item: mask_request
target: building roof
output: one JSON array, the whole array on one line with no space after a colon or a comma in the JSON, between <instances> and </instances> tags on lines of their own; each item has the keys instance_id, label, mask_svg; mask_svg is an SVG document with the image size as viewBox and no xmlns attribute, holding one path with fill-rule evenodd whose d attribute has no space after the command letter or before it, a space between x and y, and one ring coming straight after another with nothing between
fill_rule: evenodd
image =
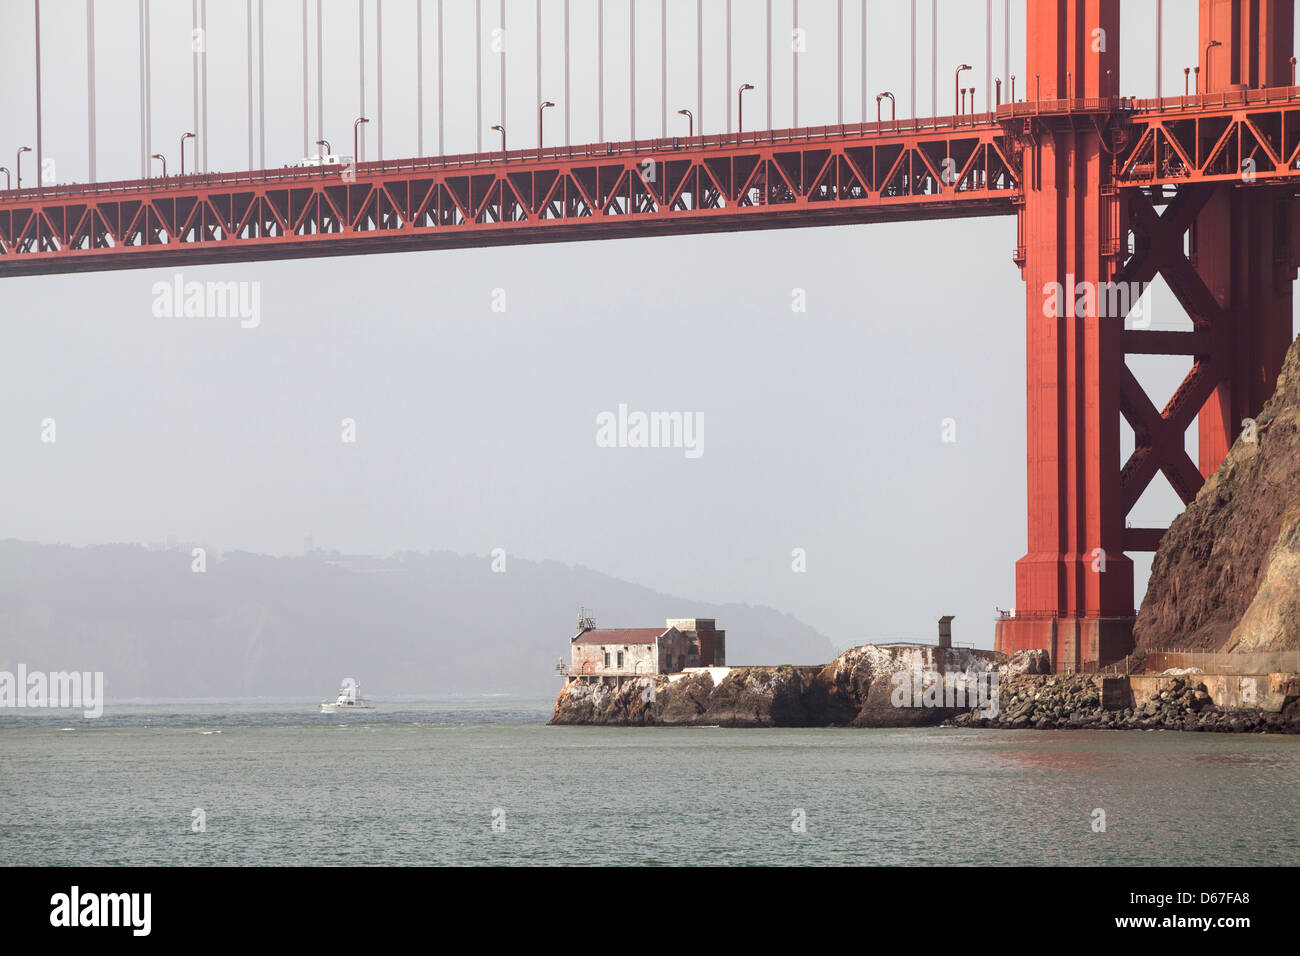
<instances>
[{"instance_id":1,"label":"building roof","mask_svg":"<svg viewBox=\"0 0 1300 956\"><path fill-rule=\"evenodd\" d=\"M651 644L673 628L654 628L592 629L584 631L575 638L573 643L582 644Z\"/></svg>"}]
</instances>

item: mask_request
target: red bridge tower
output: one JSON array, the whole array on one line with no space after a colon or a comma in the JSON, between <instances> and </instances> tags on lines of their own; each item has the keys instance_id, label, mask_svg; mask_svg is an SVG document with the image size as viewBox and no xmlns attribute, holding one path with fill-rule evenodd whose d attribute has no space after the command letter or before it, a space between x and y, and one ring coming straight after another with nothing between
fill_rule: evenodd
<instances>
[{"instance_id":1,"label":"red bridge tower","mask_svg":"<svg viewBox=\"0 0 1300 956\"><path fill-rule=\"evenodd\" d=\"M1057 670L1120 659L1133 647L1134 567L1124 552L1156 549L1162 530L1128 527L1128 513L1159 471L1187 504L1221 463L1246 418L1257 414L1273 388L1291 336L1296 240L1293 187L1254 184L1255 163L1273 172L1276 161L1250 137L1251 122L1235 125L1196 112L1217 102L1212 94L1292 85L1293 0L1200 0L1200 95L1186 98L1186 117L1180 117L1178 97L1165 101L1171 112L1149 131L1153 180L1161 178L1169 156L1189 142L1184 169L1233 135L1240 176L1191 177L1184 184L1116 185L1123 154L1130 172L1135 158L1119 100L1119 0L1035 0L1027 6L1027 98L1035 108L1031 116L1004 120L1020 156L1023 203L1019 211L1019 259L1026 284L1028 392L1028 551L1016 565L1016 615L997 624L995 646L1002 651L1048 647ZM1107 310L1109 283L1146 284L1158 274L1163 277L1194 326L1188 333L1125 328L1124 316ZM1163 410L1157 410L1125 363L1126 354L1189 355L1193 367ZM1135 450L1125 463L1120 458L1120 416L1135 430ZM1185 452L1183 434L1198 418L1199 468ZM1065 310L1052 309L1054 283L1064 290Z\"/></svg>"}]
</instances>

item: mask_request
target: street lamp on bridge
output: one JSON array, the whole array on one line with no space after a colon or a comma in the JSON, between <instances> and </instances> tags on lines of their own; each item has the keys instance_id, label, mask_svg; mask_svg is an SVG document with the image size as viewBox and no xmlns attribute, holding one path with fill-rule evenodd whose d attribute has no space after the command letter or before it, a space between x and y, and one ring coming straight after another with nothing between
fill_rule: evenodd
<instances>
[{"instance_id":1,"label":"street lamp on bridge","mask_svg":"<svg viewBox=\"0 0 1300 956\"><path fill-rule=\"evenodd\" d=\"M4 167L0 167L0 172L4 173L6 177L6 190L10 190L12 185L10 177L10 173L8 169Z\"/></svg>"},{"instance_id":2,"label":"street lamp on bridge","mask_svg":"<svg viewBox=\"0 0 1300 956\"><path fill-rule=\"evenodd\" d=\"M693 138L693 113L688 109L679 109L676 113L686 116L688 119L688 138Z\"/></svg>"},{"instance_id":3,"label":"street lamp on bridge","mask_svg":"<svg viewBox=\"0 0 1300 956\"><path fill-rule=\"evenodd\" d=\"M1210 92L1210 68L1209 53L1212 48L1222 46L1221 41L1215 40L1210 40L1206 45L1204 57L1205 63L1206 93Z\"/></svg>"},{"instance_id":4,"label":"street lamp on bridge","mask_svg":"<svg viewBox=\"0 0 1300 956\"><path fill-rule=\"evenodd\" d=\"M22 181L21 174L21 157L24 152L32 152L31 147L23 146L17 150L16 157L16 174L17 188L21 188Z\"/></svg>"},{"instance_id":5,"label":"street lamp on bridge","mask_svg":"<svg viewBox=\"0 0 1300 956\"><path fill-rule=\"evenodd\" d=\"M884 91L876 95L877 115L877 124L881 124L881 100L887 98L891 104L891 122L896 122L896 103L894 95L889 91Z\"/></svg>"},{"instance_id":6,"label":"street lamp on bridge","mask_svg":"<svg viewBox=\"0 0 1300 956\"><path fill-rule=\"evenodd\" d=\"M158 160L162 163L162 178L167 178L165 156L162 154L153 154L150 158Z\"/></svg>"},{"instance_id":7,"label":"street lamp on bridge","mask_svg":"<svg viewBox=\"0 0 1300 956\"><path fill-rule=\"evenodd\" d=\"M954 109L957 110L960 90L960 72L971 70L973 68L968 64L961 64L956 69L954 75Z\"/></svg>"},{"instance_id":8,"label":"street lamp on bridge","mask_svg":"<svg viewBox=\"0 0 1300 956\"><path fill-rule=\"evenodd\" d=\"M354 165L359 162L358 151L358 145L359 141L358 136L359 130L359 126L365 124L369 124L369 119L365 117L359 117L354 122L354 151L352 159Z\"/></svg>"},{"instance_id":9,"label":"street lamp on bridge","mask_svg":"<svg viewBox=\"0 0 1300 956\"><path fill-rule=\"evenodd\" d=\"M500 124L496 124L490 127L492 130L500 132L502 141L502 152L504 157L506 153L506 132L504 126Z\"/></svg>"},{"instance_id":10,"label":"street lamp on bridge","mask_svg":"<svg viewBox=\"0 0 1300 956\"><path fill-rule=\"evenodd\" d=\"M544 101L539 104L538 113L538 157L540 160L543 144L543 113L546 108L554 107L555 103L551 101Z\"/></svg>"},{"instance_id":11,"label":"street lamp on bridge","mask_svg":"<svg viewBox=\"0 0 1300 956\"><path fill-rule=\"evenodd\" d=\"M738 133L743 132L743 92L754 89L753 84L745 83L738 88L737 98L738 102Z\"/></svg>"},{"instance_id":12,"label":"street lamp on bridge","mask_svg":"<svg viewBox=\"0 0 1300 956\"><path fill-rule=\"evenodd\" d=\"M180 175L184 176L184 146L186 139L191 139L196 138L195 132L187 132L182 135L180 142ZM197 166L197 151L195 165Z\"/></svg>"}]
</instances>

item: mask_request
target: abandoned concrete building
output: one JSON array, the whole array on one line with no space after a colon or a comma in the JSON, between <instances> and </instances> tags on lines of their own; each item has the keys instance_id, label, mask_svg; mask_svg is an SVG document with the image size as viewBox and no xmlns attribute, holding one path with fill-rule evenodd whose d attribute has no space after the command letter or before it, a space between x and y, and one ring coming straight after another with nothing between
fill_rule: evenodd
<instances>
[{"instance_id":1,"label":"abandoned concrete building","mask_svg":"<svg viewBox=\"0 0 1300 956\"><path fill-rule=\"evenodd\" d=\"M584 613L580 615L577 632L571 639L571 651L567 676L571 679L604 679L674 673L697 667L725 666L725 631L717 630L715 619L668 619L664 627L644 628L596 628L594 619Z\"/></svg>"}]
</instances>

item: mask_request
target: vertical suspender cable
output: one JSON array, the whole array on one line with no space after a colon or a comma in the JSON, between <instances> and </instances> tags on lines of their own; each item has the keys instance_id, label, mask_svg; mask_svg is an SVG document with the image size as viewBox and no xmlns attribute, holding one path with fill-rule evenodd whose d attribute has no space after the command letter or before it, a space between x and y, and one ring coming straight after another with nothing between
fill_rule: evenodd
<instances>
[{"instance_id":1,"label":"vertical suspender cable","mask_svg":"<svg viewBox=\"0 0 1300 956\"><path fill-rule=\"evenodd\" d=\"M422 0L416 0L416 29L417 63L417 156L424 156L423 135L424 114L423 109L423 59Z\"/></svg>"},{"instance_id":2,"label":"vertical suspender cable","mask_svg":"<svg viewBox=\"0 0 1300 956\"><path fill-rule=\"evenodd\" d=\"M629 138L635 140L636 136L635 131L635 24L635 0L629 0Z\"/></svg>"},{"instance_id":3,"label":"vertical suspender cable","mask_svg":"<svg viewBox=\"0 0 1300 956\"><path fill-rule=\"evenodd\" d=\"M932 24L931 48L932 100L931 116L938 116L938 92L939 88L937 47L938 27L938 0L932 0L931 20ZM915 59L915 0L913 0L913 55ZM954 103L953 111L957 112L957 105ZM913 68L913 76L915 76L915 62Z\"/></svg>"},{"instance_id":4,"label":"vertical suspender cable","mask_svg":"<svg viewBox=\"0 0 1300 956\"><path fill-rule=\"evenodd\" d=\"M482 87L482 33L481 0L475 0L475 24L476 52L475 56L476 68L476 152L482 152L483 146Z\"/></svg>"},{"instance_id":5,"label":"vertical suspender cable","mask_svg":"<svg viewBox=\"0 0 1300 956\"><path fill-rule=\"evenodd\" d=\"M1004 38L1004 61L1003 80L1004 84L1009 83L1010 69L1010 0L1003 0ZM1008 89L1008 96L1011 94Z\"/></svg>"},{"instance_id":6,"label":"vertical suspender cable","mask_svg":"<svg viewBox=\"0 0 1300 956\"><path fill-rule=\"evenodd\" d=\"M444 114L445 99L444 94L444 76L443 12L444 14L443 0L437 0L437 42L438 54L437 58L438 66L438 152L440 156L445 155L445 146L444 135L445 131Z\"/></svg>"},{"instance_id":7,"label":"vertical suspender cable","mask_svg":"<svg viewBox=\"0 0 1300 956\"><path fill-rule=\"evenodd\" d=\"M202 150L202 171L206 173L210 170L208 155L208 80L207 76L208 62L206 18L206 0L200 0L200 28L202 32L204 49L200 68L201 86L202 91L201 102L202 115L201 122L202 129L200 133ZM199 165L198 156L195 157L195 166Z\"/></svg>"},{"instance_id":8,"label":"vertical suspender cable","mask_svg":"<svg viewBox=\"0 0 1300 956\"><path fill-rule=\"evenodd\" d=\"M500 59L499 71L500 101L500 124L506 126L506 57L505 24L505 0L500 0L499 7L499 39L498 44L500 48L498 52Z\"/></svg>"},{"instance_id":9,"label":"vertical suspender cable","mask_svg":"<svg viewBox=\"0 0 1300 956\"><path fill-rule=\"evenodd\" d=\"M358 0L359 18L359 29L358 33L359 43L359 100L358 117L364 117L366 112L365 103L365 66L364 43L364 0ZM366 124L360 124L357 151L358 155L354 159L355 164L363 161L365 156Z\"/></svg>"},{"instance_id":10,"label":"vertical suspender cable","mask_svg":"<svg viewBox=\"0 0 1300 956\"><path fill-rule=\"evenodd\" d=\"M323 61L322 0L316 0L316 33L317 49L316 62L317 94L317 139L324 140L323 129Z\"/></svg>"},{"instance_id":11,"label":"vertical suspender cable","mask_svg":"<svg viewBox=\"0 0 1300 956\"><path fill-rule=\"evenodd\" d=\"M917 43L916 14L916 0L911 0L910 7L910 56L909 60L910 90L910 102L911 116L916 117L916 61Z\"/></svg>"},{"instance_id":12,"label":"vertical suspender cable","mask_svg":"<svg viewBox=\"0 0 1300 956\"><path fill-rule=\"evenodd\" d=\"M604 35L604 0L597 0L597 66L598 106L598 141L604 141L604 59L603 55Z\"/></svg>"},{"instance_id":13,"label":"vertical suspender cable","mask_svg":"<svg viewBox=\"0 0 1300 956\"><path fill-rule=\"evenodd\" d=\"M265 54L264 31L264 0L258 0L258 60L259 122L259 168L266 169L265 146Z\"/></svg>"},{"instance_id":14,"label":"vertical suspender cable","mask_svg":"<svg viewBox=\"0 0 1300 956\"><path fill-rule=\"evenodd\" d=\"M253 79L253 0L246 0L247 50L246 54L247 74L247 130L248 152L247 168L251 170L255 167L254 158L254 133L253 129L254 117L253 98L254 94ZM142 11L146 0L141 0Z\"/></svg>"},{"instance_id":15,"label":"vertical suspender cable","mask_svg":"<svg viewBox=\"0 0 1300 956\"><path fill-rule=\"evenodd\" d=\"M40 17L40 0L34 0L35 52L36 134L36 168L35 181L37 186L42 185L44 170L43 164L42 115L41 62Z\"/></svg>"},{"instance_id":16,"label":"vertical suspender cable","mask_svg":"<svg viewBox=\"0 0 1300 956\"><path fill-rule=\"evenodd\" d=\"M382 50L382 0L375 0L376 10L376 66L377 80L376 84L377 104L376 108L377 138L376 159L381 162L384 158L383 141L384 126L383 113L383 89Z\"/></svg>"},{"instance_id":17,"label":"vertical suspender cable","mask_svg":"<svg viewBox=\"0 0 1300 956\"><path fill-rule=\"evenodd\" d=\"M667 11L666 0L660 0L661 4L660 17L661 38L660 51L661 108L661 137L667 138L667 60L666 45L667 23Z\"/></svg>"},{"instance_id":18,"label":"vertical suspender cable","mask_svg":"<svg viewBox=\"0 0 1300 956\"><path fill-rule=\"evenodd\" d=\"M308 41L309 26L308 19L308 0L303 0L302 5L302 127L303 157L309 156L309 62Z\"/></svg>"},{"instance_id":19,"label":"vertical suspender cable","mask_svg":"<svg viewBox=\"0 0 1300 956\"><path fill-rule=\"evenodd\" d=\"M1156 35L1155 39L1156 47L1156 95L1157 99L1161 98L1162 92L1162 38L1163 4L1162 0L1156 0Z\"/></svg>"},{"instance_id":20,"label":"vertical suspender cable","mask_svg":"<svg viewBox=\"0 0 1300 956\"><path fill-rule=\"evenodd\" d=\"M145 124L144 113L144 89L145 85L144 64L144 0L138 0L138 39L139 61L139 98L140 136L139 140L140 150L140 178L146 178L148 173L146 158L144 128Z\"/></svg>"},{"instance_id":21,"label":"vertical suspender cable","mask_svg":"<svg viewBox=\"0 0 1300 956\"><path fill-rule=\"evenodd\" d=\"M726 83L725 87L726 117L725 130L732 133L736 128L733 124L732 103L733 89L735 85L734 78L732 56L732 5L731 0L726 0L725 11L725 67Z\"/></svg>"},{"instance_id":22,"label":"vertical suspender cable","mask_svg":"<svg viewBox=\"0 0 1300 956\"><path fill-rule=\"evenodd\" d=\"M793 62L792 125L797 128L799 124L799 45L794 45L792 58ZM798 0L793 1L793 26L797 36L799 28L799 7Z\"/></svg>"},{"instance_id":23,"label":"vertical suspender cable","mask_svg":"<svg viewBox=\"0 0 1300 956\"><path fill-rule=\"evenodd\" d=\"M837 123L842 125L844 121L844 98L843 79L844 57L843 20L843 0L837 0Z\"/></svg>"},{"instance_id":24,"label":"vertical suspender cable","mask_svg":"<svg viewBox=\"0 0 1300 956\"><path fill-rule=\"evenodd\" d=\"M536 0L535 7L535 61L536 71L535 94L536 104L540 110L542 100L542 23L541 0ZM539 133L538 149L542 148L542 141Z\"/></svg>"},{"instance_id":25,"label":"vertical suspender cable","mask_svg":"<svg viewBox=\"0 0 1300 956\"><path fill-rule=\"evenodd\" d=\"M772 0L767 0L766 4L765 57L765 85L766 107L766 128L771 129L773 125L772 120Z\"/></svg>"},{"instance_id":26,"label":"vertical suspender cable","mask_svg":"<svg viewBox=\"0 0 1300 956\"><path fill-rule=\"evenodd\" d=\"M145 63L145 139L146 163L149 163L153 154L151 138L152 127L151 112L151 93L152 85L151 62L151 0L145 0L144 7L144 17L145 39L144 47Z\"/></svg>"},{"instance_id":27,"label":"vertical suspender cable","mask_svg":"<svg viewBox=\"0 0 1300 956\"><path fill-rule=\"evenodd\" d=\"M696 133L703 136L704 124L703 77L703 19L702 6L703 0L697 0L697 80Z\"/></svg>"},{"instance_id":28,"label":"vertical suspender cable","mask_svg":"<svg viewBox=\"0 0 1300 956\"><path fill-rule=\"evenodd\" d=\"M192 68L192 100L193 118L191 130L196 133L200 132L199 84L198 23L198 0L191 0L192 12L191 52ZM195 171L197 171L198 146L196 141L195 150ZM182 156L184 149L184 140L181 144Z\"/></svg>"},{"instance_id":29,"label":"vertical suspender cable","mask_svg":"<svg viewBox=\"0 0 1300 956\"><path fill-rule=\"evenodd\" d=\"M563 28L564 36L564 78L565 144L567 148L571 143L571 123L570 66L570 0L564 0Z\"/></svg>"},{"instance_id":30,"label":"vertical suspender cable","mask_svg":"<svg viewBox=\"0 0 1300 956\"><path fill-rule=\"evenodd\" d=\"M868 116L867 51L867 0L861 0L860 14L860 66L861 88L861 122L867 122Z\"/></svg>"},{"instance_id":31,"label":"vertical suspender cable","mask_svg":"<svg viewBox=\"0 0 1300 956\"><path fill-rule=\"evenodd\" d=\"M985 93L986 111L990 111L992 107L993 87L993 69L992 65L993 45L993 0L986 0L986 72ZM972 113L975 106L972 102Z\"/></svg>"},{"instance_id":32,"label":"vertical suspender cable","mask_svg":"<svg viewBox=\"0 0 1300 956\"><path fill-rule=\"evenodd\" d=\"M87 69L88 85L87 94L88 116L88 138L89 182L96 182L95 89L94 31L93 0L86 1L87 24Z\"/></svg>"}]
</instances>

